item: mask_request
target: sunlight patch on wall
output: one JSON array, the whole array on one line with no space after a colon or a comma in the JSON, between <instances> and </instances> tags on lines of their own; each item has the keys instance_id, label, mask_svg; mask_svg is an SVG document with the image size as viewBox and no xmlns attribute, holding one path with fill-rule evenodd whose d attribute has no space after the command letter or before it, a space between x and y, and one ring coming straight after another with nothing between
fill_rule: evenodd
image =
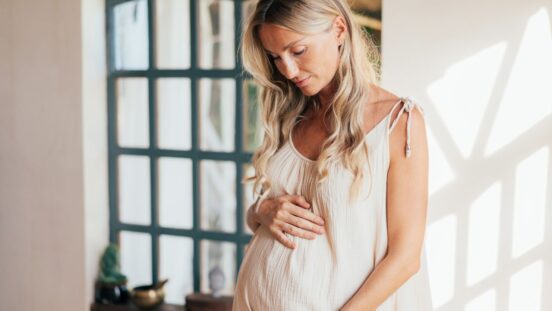
<instances>
[{"instance_id":1,"label":"sunlight patch on wall","mask_svg":"<svg viewBox=\"0 0 552 311\"><path fill-rule=\"evenodd\" d=\"M478 197L472 204L469 210L468 229L467 262L466 285L471 286L494 273L497 269L500 223L501 185L499 182L495 182Z\"/></svg>"},{"instance_id":2,"label":"sunlight patch on wall","mask_svg":"<svg viewBox=\"0 0 552 311\"><path fill-rule=\"evenodd\" d=\"M509 287L509 310L541 310L542 284L543 264L542 260L539 260L526 266L511 277Z\"/></svg>"},{"instance_id":3,"label":"sunlight patch on wall","mask_svg":"<svg viewBox=\"0 0 552 311\"><path fill-rule=\"evenodd\" d=\"M432 296L433 306L436 309L448 302L454 297L454 281L456 263L455 260L456 256L457 224L457 216L453 215L449 215L432 223L427 228L426 243L427 251L428 271L430 279L430 285Z\"/></svg>"},{"instance_id":4,"label":"sunlight patch on wall","mask_svg":"<svg viewBox=\"0 0 552 311\"><path fill-rule=\"evenodd\" d=\"M515 198L513 222L512 258L516 258L526 253L544 241L545 221L545 211L548 171L549 147L543 147L519 164L516 169L515 190Z\"/></svg>"},{"instance_id":5,"label":"sunlight patch on wall","mask_svg":"<svg viewBox=\"0 0 552 311\"><path fill-rule=\"evenodd\" d=\"M550 91L552 87L552 40L550 19L544 7L533 15L529 20L519 48L503 97L485 152L486 157L511 142L547 116L552 113L552 103Z\"/></svg>"},{"instance_id":6,"label":"sunlight patch on wall","mask_svg":"<svg viewBox=\"0 0 552 311\"><path fill-rule=\"evenodd\" d=\"M503 60L507 44L502 42L482 50L466 59L459 62L449 67L443 77L428 86L428 94L441 118L445 121L452 137L465 158L469 157L473 150L473 147L480 129L485 112L496 81L497 75Z\"/></svg>"},{"instance_id":7,"label":"sunlight patch on wall","mask_svg":"<svg viewBox=\"0 0 552 311\"><path fill-rule=\"evenodd\" d=\"M453 170L442 149L439 145L437 140L433 133L432 129L428 125L427 129L429 155L430 159L429 164L429 194L431 195L444 186L452 181L455 177Z\"/></svg>"},{"instance_id":8,"label":"sunlight patch on wall","mask_svg":"<svg viewBox=\"0 0 552 311\"><path fill-rule=\"evenodd\" d=\"M492 311L496 310L496 289L486 291L482 294L471 300L466 304L465 311L481 311L483 310L488 311Z\"/></svg>"}]
</instances>

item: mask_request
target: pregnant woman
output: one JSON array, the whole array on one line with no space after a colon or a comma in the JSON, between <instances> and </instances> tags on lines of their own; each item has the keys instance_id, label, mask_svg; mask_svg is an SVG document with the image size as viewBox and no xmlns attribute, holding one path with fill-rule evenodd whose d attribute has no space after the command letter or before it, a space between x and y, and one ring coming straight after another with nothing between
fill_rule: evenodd
<instances>
[{"instance_id":1,"label":"pregnant woman","mask_svg":"<svg viewBox=\"0 0 552 311\"><path fill-rule=\"evenodd\" d=\"M260 0L245 25L240 48L244 66L260 86L264 137L253 158L255 176L251 176L258 199L247 211L247 222L254 233L239 270L232 309L237 311L376 310L399 310L404 311L431 310L431 305L424 252L424 237L426 222L428 187L428 154L423 110L417 102L408 97L399 97L377 85L377 50L369 38L353 20L351 11L345 0Z\"/></svg>"}]
</instances>

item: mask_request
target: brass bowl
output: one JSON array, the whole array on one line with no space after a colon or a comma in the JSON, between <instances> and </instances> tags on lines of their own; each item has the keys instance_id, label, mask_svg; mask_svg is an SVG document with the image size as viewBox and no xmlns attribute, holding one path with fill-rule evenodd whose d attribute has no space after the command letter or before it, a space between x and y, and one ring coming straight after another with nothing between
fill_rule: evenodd
<instances>
[{"instance_id":1,"label":"brass bowl","mask_svg":"<svg viewBox=\"0 0 552 311\"><path fill-rule=\"evenodd\" d=\"M133 304L140 308L145 309L152 309L160 305L164 302L165 293L163 288L156 288L152 285L145 286L141 286L135 287L132 291L131 296L131 300Z\"/></svg>"}]
</instances>

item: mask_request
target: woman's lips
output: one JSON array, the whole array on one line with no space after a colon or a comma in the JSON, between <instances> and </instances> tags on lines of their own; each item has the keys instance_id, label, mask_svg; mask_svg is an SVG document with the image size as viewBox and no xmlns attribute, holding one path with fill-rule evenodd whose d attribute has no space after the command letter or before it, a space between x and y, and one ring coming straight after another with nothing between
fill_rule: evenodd
<instances>
[{"instance_id":1,"label":"woman's lips","mask_svg":"<svg viewBox=\"0 0 552 311\"><path fill-rule=\"evenodd\" d=\"M305 86L306 85L307 85L310 80L310 76L306 78L297 82L295 82L296 86L301 87Z\"/></svg>"}]
</instances>

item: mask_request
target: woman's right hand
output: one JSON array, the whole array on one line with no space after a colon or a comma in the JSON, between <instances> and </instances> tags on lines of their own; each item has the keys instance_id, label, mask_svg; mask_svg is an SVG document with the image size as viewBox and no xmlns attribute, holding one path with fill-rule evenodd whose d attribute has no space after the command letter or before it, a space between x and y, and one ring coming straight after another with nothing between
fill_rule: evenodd
<instances>
[{"instance_id":1,"label":"woman's right hand","mask_svg":"<svg viewBox=\"0 0 552 311\"><path fill-rule=\"evenodd\" d=\"M278 197L264 199L260 204L256 212L255 217L260 224L265 226L276 239L285 246L289 248L293 249L297 246L283 233L286 232L295 236L312 240L316 238L317 234L321 234L325 233L324 226L324 221L320 216L316 215L309 210L310 205L303 196L286 194Z\"/></svg>"}]
</instances>

